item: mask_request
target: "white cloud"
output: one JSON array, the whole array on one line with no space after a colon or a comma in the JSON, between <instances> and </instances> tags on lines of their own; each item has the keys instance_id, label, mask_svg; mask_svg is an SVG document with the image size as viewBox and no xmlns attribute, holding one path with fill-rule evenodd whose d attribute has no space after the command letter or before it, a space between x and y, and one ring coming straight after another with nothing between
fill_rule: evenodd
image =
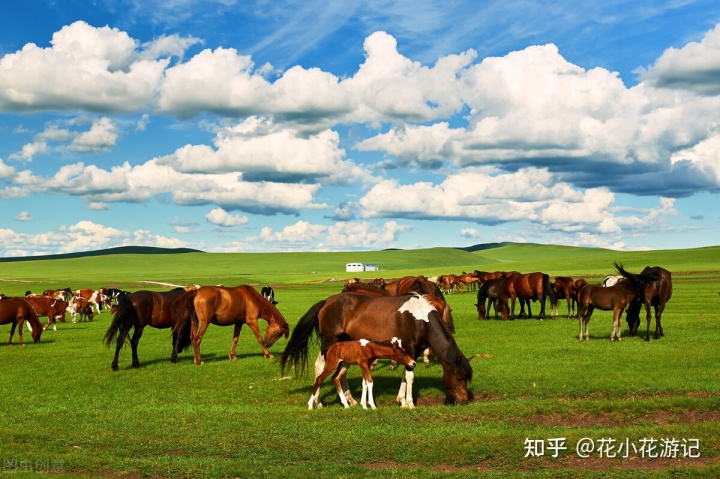
<instances>
[{"instance_id":1,"label":"white cloud","mask_svg":"<svg viewBox=\"0 0 720 479\"><path fill-rule=\"evenodd\" d=\"M649 69L639 69L640 76L651 85L660 88L667 88L684 89L706 95L720 95L720 25L716 25L715 28L706 33L700 42L691 42L680 48L669 48L661 55Z\"/></svg>"},{"instance_id":2,"label":"white cloud","mask_svg":"<svg viewBox=\"0 0 720 479\"><path fill-rule=\"evenodd\" d=\"M116 144L118 137L118 129L112 120L106 117L103 117L93 123L90 130L79 134L73 139L72 143L68 146L68 150L80 153L99 153L107 151Z\"/></svg>"},{"instance_id":3,"label":"white cloud","mask_svg":"<svg viewBox=\"0 0 720 479\"><path fill-rule=\"evenodd\" d=\"M476 229L474 228L465 228L460 231L460 236L464 238L473 239L478 237L478 233Z\"/></svg>"},{"instance_id":4,"label":"white cloud","mask_svg":"<svg viewBox=\"0 0 720 479\"><path fill-rule=\"evenodd\" d=\"M217 226L228 227L243 225L249 222L248 218L245 216L233 215L221 208L215 208L205 215L205 218L211 223Z\"/></svg>"},{"instance_id":5,"label":"white cloud","mask_svg":"<svg viewBox=\"0 0 720 479\"><path fill-rule=\"evenodd\" d=\"M89 221L80 221L72 225L41 233L33 234L21 233L8 229L0 229L0 256L25 256L29 254L50 254L88 251L118 246L128 246L133 245L175 248L187 246L185 242L174 238L153 234L145 230L126 231Z\"/></svg>"},{"instance_id":6,"label":"white cloud","mask_svg":"<svg viewBox=\"0 0 720 479\"><path fill-rule=\"evenodd\" d=\"M31 221L34 219L31 214L25 211L22 211L13 218L17 221Z\"/></svg>"},{"instance_id":7,"label":"white cloud","mask_svg":"<svg viewBox=\"0 0 720 479\"><path fill-rule=\"evenodd\" d=\"M35 155L45 153L49 150L48 145L45 141L36 141L31 143L23 145L21 151L16 153L11 154L7 159L12 160L32 161Z\"/></svg>"},{"instance_id":8,"label":"white cloud","mask_svg":"<svg viewBox=\"0 0 720 479\"><path fill-rule=\"evenodd\" d=\"M126 33L115 28L105 27L96 28L80 20L61 29L52 36L51 47L41 48L31 42L15 53L7 54L0 59L0 111L37 111L46 109L133 112L150 105L170 60L144 60L136 42Z\"/></svg>"},{"instance_id":9,"label":"white cloud","mask_svg":"<svg viewBox=\"0 0 720 479\"><path fill-rule=\"evenodd\" d=\"M306 221L298 221L297 223L287 226L280 231L275 232L269 227L262 228L260 236L256 238L248 238L248 240L261 242L268 247L275 248L302 250L311 247L315 250L334 250L367 248L378 249L391 247L401 234L411 231L413 227L401 225L394 221L388 221L379 227L369 222L340 222L330 226L310 223Z\"/></svg>"}]
</instances>

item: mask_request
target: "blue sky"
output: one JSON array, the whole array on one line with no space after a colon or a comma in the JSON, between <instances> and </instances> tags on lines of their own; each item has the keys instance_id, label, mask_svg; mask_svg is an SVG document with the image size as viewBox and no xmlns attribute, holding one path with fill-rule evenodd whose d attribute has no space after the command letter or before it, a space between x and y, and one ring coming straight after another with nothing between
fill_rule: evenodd
<instances>
[{"instance_id":1,"label":"blue sky","mask_svg":"<svg viewBox=\"0 0 720 479\"><path fill-rule=\"evenodd\" d=\"M216 252L271 251L332 251L459 246L501 241L531 242L624 249L667 249L716 245L720 227L720 3L713 1L386 1L317 2L216 0L120 0L92 1L10 0L3 3L0 32L0 257L85 251L125 245L196 248Z\"/></svg>"}]
</instances>

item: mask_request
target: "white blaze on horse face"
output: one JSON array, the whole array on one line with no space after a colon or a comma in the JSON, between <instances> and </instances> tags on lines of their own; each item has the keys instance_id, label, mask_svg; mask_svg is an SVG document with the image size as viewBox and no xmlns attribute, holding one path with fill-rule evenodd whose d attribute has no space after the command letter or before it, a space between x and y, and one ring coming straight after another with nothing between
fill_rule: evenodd
<instances>
[{"instance_id":1,"label":"white blaze on horse face","mask_svg":"<svg viewBox=\"0 0 720 479\"><path fill-rule=\"evenodd\" d=\"M406 301L397 311L401 313L408 311L414 316L416 320L421 320L429 323L429 314L434 311L436 311L434 307L423 297L418 294L416 294Z\"/></svg>"},{"instance_id":2,"label":"white blaze on horse face","mask_svg":"<svg viewBox=\"0 0 720 479\"><path fill-rule=\"evenodd\" d=\"M361 345L361 346L365 347L371 341L364 339L360 339L359 341Z\"/></svg>"}]
</instances>

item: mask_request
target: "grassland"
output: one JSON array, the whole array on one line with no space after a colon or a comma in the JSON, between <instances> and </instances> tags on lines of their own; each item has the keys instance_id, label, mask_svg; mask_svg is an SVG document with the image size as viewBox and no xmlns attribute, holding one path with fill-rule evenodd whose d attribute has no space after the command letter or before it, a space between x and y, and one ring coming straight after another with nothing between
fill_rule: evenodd
<instances>
[{"instance_id":1,"label":"grassland","mask_svg":"<svg viewBox=\"0 0 720 479\"><path fill-rule=\"evenodd\" d=\"M40 344L0 346L1 371L0 450L4 472L32 477L45 470L62 477L208 477L697 477L720 477L720 295L720 247L675 251L629 252L530 245L509 245L470 253L454 249L337 253L117 255L0 264L0 291L12 295L64 286L164 290L158 283L274 285L280 309L292 326L314 302L340 291L346 262L362 261L380 264L381 272L356 274L363 278L452 273L476 269L538 271L595 280L611 272L613 260L636 272L648 265L660 265L673 272L674 294L664 316L665 338L648 342L626 336L621 344L609 342L610 313L596 312L590 324L590 342L577 342L578 323L561 317L552 320L478 321L472 293L449 295L457 328L456 340L466 356L474 356L473 402L456 408L442 405L441 367L436 363L416 369L416 410L400 410L393 403L400 375L382 363L374 373L377 411L342 408L329 382L320 392L325 409L306 411L312 378L281 376L277 360L264 360L259 346L246 329L241 335L236 363L227 359L232 332L229 328L210 327L203 342L204 366L194 366L190 353L183 353L180 363L171 365L169 332L147 328L140 344L141 369L131 369L129 351L122 351L119 372L109 370L113 352L100 343L111 318L106 312L90 323L65 323L44 333ZM596 448L582 458L576 444L585 438L594 440ZM349 369L350 386L358 396L360 387L359 369ZM283 338L270 350L278 357L287 342ZM552 444L565 446L553 453Z\"/></svg>"}]
</instances>

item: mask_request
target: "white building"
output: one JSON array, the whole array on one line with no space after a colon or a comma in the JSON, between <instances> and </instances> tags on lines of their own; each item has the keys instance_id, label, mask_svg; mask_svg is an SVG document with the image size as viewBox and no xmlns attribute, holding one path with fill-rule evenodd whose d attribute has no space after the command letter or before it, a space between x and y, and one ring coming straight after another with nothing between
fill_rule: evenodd
<instances>
[{"instance_id":1,"label":"white building","mask_svg":"<svg viewBox=\"0 0 720 479\"><path fill-rule=\"evenodd\" d=\"M360 263L346 263L346 272L353 272L374 271L378 271L379 269L378 264Z\"/></svg>"}]
</instances>

